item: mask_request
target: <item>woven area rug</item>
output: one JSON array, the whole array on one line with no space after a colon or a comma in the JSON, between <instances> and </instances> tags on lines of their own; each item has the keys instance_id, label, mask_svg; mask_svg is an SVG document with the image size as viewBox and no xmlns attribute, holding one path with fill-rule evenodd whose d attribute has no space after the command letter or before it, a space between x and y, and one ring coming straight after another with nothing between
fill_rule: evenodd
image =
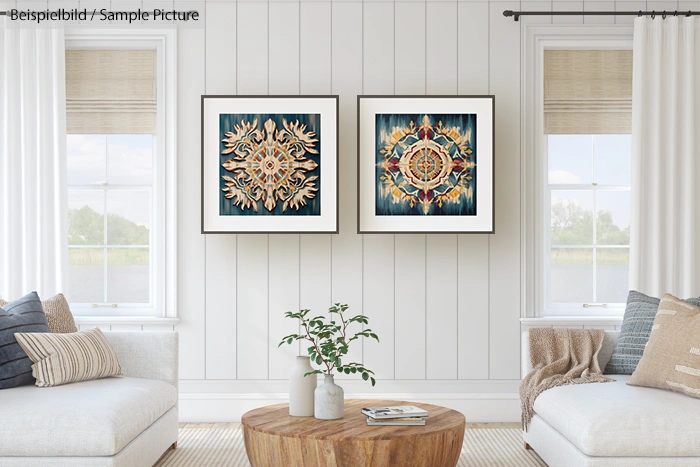
<instances>
[{"instance_id":1,"label":"woven area rug","mask_svg":"<svg viewBox=\"0 0 700 467\"><path fill-rule=\"evenodd\" d=\"M236 424L211 427L207 424L196 425L190 424L180 430L178 449L169 451L155 467L249 467L244 445L241 428ZM466 430L464 443L458 467L534 467L547 465L532 451L526 451L523 446L521 430L513 428L477 428Z\"/></svg>"}]
</instances>

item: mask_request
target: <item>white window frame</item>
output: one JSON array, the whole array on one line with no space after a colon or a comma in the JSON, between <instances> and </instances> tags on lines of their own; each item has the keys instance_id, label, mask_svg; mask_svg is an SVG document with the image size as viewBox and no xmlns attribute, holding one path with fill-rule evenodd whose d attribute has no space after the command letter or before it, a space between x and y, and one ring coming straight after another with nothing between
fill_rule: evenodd
<instances>
[{"instance_id":1,"label":"white window frame","mask_svg":"<svg viewBox=\"0 0 700 467\"><path fill-rule=\"evenodd\" d=\"M616 50L624 49L631 50L633 41L633 29L631 25L567 26L537 24L539 25L523 25L521 45L522 66L521 139L521 252L521 307L523 318L559 317L563 318L614 317L623 315L624 307L618 306L584 308L580 306L547 306L548 282L545 258L549 251L548 217L544 211L546 203L549 199L546 136L544 132L544 51L549 49Z\"/></svg>"},{"instance_id":2,"label":"white window frame","mask_svg":"<svg viewBox=\"0 0 700 467\"><path fill-rule=\"evenodd\" d=\"M111 322L134 324L157 321L162 324L176 324L177 318L177 151L176 142L177 48L177 31L173 29L120 29L66 28L66 50L156 50L157 70L157 137L154 145L153 216L155 224L152 228L150 244L152 265L151 290L151 307L95 308L91 305L70 306L79 323L97 324Z\"/></svg>"}]
</instances>

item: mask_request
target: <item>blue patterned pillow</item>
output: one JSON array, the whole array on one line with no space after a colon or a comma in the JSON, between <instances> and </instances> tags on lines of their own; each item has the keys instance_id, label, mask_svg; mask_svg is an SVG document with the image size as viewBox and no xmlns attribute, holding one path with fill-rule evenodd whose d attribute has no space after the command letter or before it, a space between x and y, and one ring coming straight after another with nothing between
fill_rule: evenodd
<instances>
[{"instance_id":1,"label":"blue patterned pillow","mask_svg":"<svg viewBox=\"0 0 700 467\"><path fill-rule=\"evenodd\" d=\"M659 298L651 297L639 292L631 290L629 293L619 338L610 360L605 369L604 374L624 374L631 375L635 370L642 356L650 335L652 327L660 302ZM687 299L684 301L700 307L700 297Z\"/></svg>"},{"instance_id":2,"label":"blue patterned pillow","mask_svg":"<svg viewBox=\"0 0 700 467\"><path fill-rule=\"evenodd\" d=\"M14 334L20 332L50 332L41 302L35 291L17 300L6 304L0 307L0 390L34 383L35 379L32 375L32 367L33 363L18 343Z\"/></svg>"}]
</instances>

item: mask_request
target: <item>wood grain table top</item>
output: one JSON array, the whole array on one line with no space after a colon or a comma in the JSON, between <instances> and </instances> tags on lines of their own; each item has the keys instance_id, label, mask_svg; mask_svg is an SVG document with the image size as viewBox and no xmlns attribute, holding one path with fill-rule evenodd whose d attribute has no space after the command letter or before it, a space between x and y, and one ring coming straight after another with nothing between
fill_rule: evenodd
<instances>
[{"instance_id":1,"label":"wood grain table top","mask_svg":"<svg viewBox=\"0 0 700 467\"><path fill-rule=\"evenodd\" d=\"M440 406L415 402L359 399L347 399L345 403L344 419L335 420L319 420L312 417L291 417L288 413L288 404L281 404L264 407L250 411L244 414L241 421L244 428L259 432L294 438L311 438L323 440L342 440L350 438L372 440L388 440L405 437L419 437L423 435L430 435L447 430L453 430L466 424L465 416L454 410ZM366 426L366 416L360 413L360 408L369 407L398 406L401 405L412 405L427 410L429 414L425 426Z\"/></svg>"}]
</instances>

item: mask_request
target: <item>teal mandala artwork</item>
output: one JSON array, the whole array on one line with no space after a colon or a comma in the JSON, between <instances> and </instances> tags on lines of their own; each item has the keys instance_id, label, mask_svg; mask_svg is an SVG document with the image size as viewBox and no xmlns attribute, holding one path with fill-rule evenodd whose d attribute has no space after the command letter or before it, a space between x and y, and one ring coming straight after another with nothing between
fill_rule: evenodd
<instances>
[{"instance_id":1,"label":"teal mandala artwork","mask_svg":"<svg viewBox=\"0 0 700 467\"><path fill-rule=\"evenodd\" d=\"M376 114L376 215L395 216L476 216L476 123L476 114Z\"/></svg>"},{"instance_id":2,"label":"teal mandala artwork","mask_svg":"<svg viewBox=\"0 0 700 467\"><path fill-rule=\"evenodd\" d=\"M220 215L235 216L319 216L321 212L321 167L320 114L221 114L219 118L220 139Z\"/></svg>"}]
</instances>

